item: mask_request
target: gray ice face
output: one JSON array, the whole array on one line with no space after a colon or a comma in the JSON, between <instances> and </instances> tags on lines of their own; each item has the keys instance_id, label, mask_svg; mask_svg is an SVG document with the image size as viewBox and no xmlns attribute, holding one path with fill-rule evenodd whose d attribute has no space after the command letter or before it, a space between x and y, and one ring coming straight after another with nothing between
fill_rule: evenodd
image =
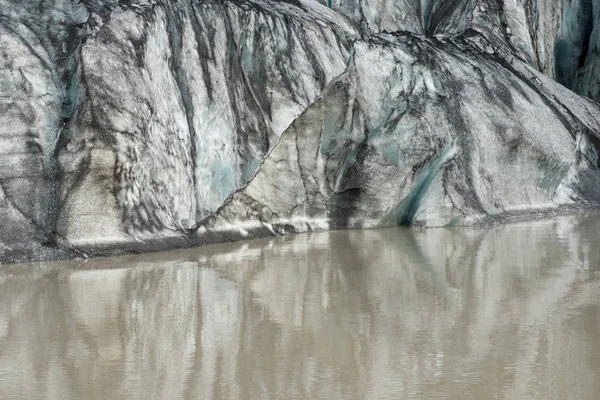
<instances>
[{"instance_id":1,"label":"gray ice face","mask_svg":"<svg viewBox=\"0 0 600 400\"><path fill-rule=\"evenodd\" d=\"M301 230L415 224L429 226L482 223L527 214L595 205L598 201L598 107L541 74L598 100L598 5L597 1L501 2L478 0L435 1L431 0L276 1L56 0L0 0L0 149L3 167L0 171L0 261L164 248Z\"/></svg>"},{"instance_id":2,"label":"gray ice face","mask_svg":"<svg viewBox=\"0 0 600 400\"><path fill-rule=\"evenodd\" d=\"M276 148L268 155L254 179L220 209L212 226L240 226L241 222L255 221L275 231L377 227L401 224L432 226L481 223L504 220L531 212L541 212L596 203L599 198L598 161L596 146L600 114L593 103L582 99L518 61L508 62L498 53L486 53L489 44L478 36L439 40L406 34L373 36L368 42L357 42L348 69L282 136Z\"/></svg>"}]
</instances>

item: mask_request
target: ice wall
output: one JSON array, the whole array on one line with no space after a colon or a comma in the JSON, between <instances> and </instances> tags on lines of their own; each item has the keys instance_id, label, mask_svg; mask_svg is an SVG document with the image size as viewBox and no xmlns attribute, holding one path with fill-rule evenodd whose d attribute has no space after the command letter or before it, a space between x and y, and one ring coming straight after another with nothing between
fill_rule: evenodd
<instances>
[{"instance_id":1,"label":"ice wall","mask_svg":"<svg viewBox=\"0 0 600 400\"><path fill-rule=\"evenodd\" d=\"M0 147L3 168L0 172L0 261L161 249L308 229L416 224L431 226L499 220L520 215L597 205L598 106L551 81L548 77L592 99L598 99L598 2L587 0L516 1L462 0L357 0L347 1L288 0L169 1L165 0L0 0Z\"/></svg>"}]
</instances>

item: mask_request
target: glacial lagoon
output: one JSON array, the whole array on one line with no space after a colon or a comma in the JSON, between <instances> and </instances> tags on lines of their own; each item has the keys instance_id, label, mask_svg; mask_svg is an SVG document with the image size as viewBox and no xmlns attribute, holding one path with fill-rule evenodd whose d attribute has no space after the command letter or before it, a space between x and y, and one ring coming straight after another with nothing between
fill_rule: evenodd
<instances>
[{"instance_id":1,"label":"glacial lagoon","mask_svg":"<svg viewBox=\"0 0 600 400\"><path fill-rule=\"evenodd\" d=\"M597 399L600 394L600 215L582 214L485 228L391 229L311 233L211 246L189 250L114 258L5 266L0 269L0 399L485 399Z\"/></svg>"}]
</instances>

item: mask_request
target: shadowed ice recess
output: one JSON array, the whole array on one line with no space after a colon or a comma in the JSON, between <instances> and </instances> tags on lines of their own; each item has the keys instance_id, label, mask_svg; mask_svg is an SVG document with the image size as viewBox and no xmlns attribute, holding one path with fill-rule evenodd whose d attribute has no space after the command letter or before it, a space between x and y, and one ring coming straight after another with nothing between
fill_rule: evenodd
<instances>
[{"instance_id":1,"label":"shadowed ice recess","mask_svg":"<svg viewBox=\"0 0 600 400\"><path fill-rule=\"evenodd\" d=\"M600 2L596 0L347 0L126 0L0 0L0 262L106 255L186 247L226 241L318 230L396 226L476 226L599 206L600 202L600 57Z\"/></svg>"},{"instance_id":2,"label":"shadowed ice recess","mask_svg":"<svg viewBox=\"0 0 600 400\"><path fill-rule=\"evenodd\" d=\"M563 217L484 229L459 227L422 230L399 228L310 233L149 255L102 259L82 263L74 261L8 266L0 269L0 399L40 398L59 399L368 399L596 399L600 389L600 275L600 218L597 214Z\"/></svg>"}]
</instances>

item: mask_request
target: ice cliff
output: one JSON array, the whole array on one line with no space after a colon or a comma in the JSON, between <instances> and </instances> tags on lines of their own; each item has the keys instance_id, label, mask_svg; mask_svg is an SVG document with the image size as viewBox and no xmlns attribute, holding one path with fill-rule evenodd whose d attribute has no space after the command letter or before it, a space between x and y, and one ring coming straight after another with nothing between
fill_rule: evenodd
<instances>
[{"instance_id":1,"label":"ice cliff","mask_svg":"<svg viewBox=\"0 0 600 400\"><path fill-rule=\"evenodd\" d=\"M600 106L600 0L296 0L280 1L258 0L0 0L0 261L7 261L154 250L309 230L408 225L429 226L470 225L509 220L527 215L599 206L600 202Z\"/></svg>"}]
</instances>

